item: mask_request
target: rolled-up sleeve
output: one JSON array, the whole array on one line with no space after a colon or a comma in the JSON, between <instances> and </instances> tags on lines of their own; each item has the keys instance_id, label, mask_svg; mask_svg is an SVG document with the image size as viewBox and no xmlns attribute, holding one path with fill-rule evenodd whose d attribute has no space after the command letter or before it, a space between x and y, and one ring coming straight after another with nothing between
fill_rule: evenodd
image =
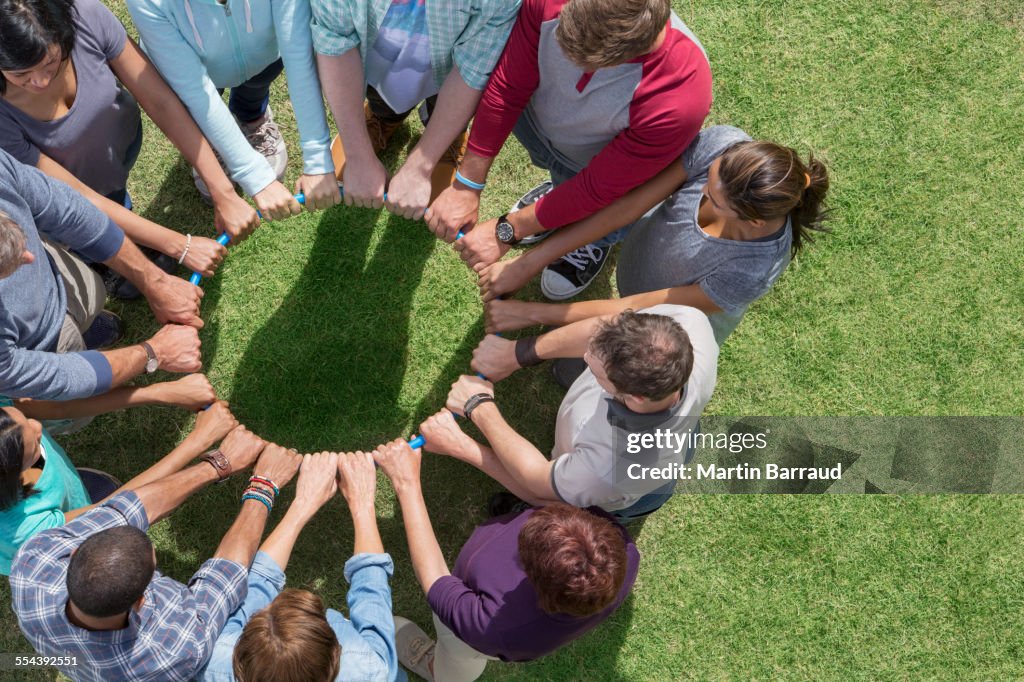
<instances>
[{"instance_id":1,"label":"rolled-up sleeve","mask_svg":"<svg viewBox=\"0 0 1024 682\"><path fill-rule=\"evenodd\" d=\"M203 634L199 641L204 648L200 657L206 659L213 650L216 641L228 619L243 603L247 595L247 582L248 572L244 566L233 561L219 558L213 558L206 561L188 582L188 589L192 593L196 603L197 618L203 626Z\"/></svg>"},{"instance_id":2,"label":"rolled-up sleeve","mask_svg":"<svg viewBox=\"0 0 1024 682\"><path fill-rule=\"evenodd\" d=\"M311 0L312 19L310 27L312 33L313 45L316 53L328 56L339 56L359 45L360 40L358 36L349 3L338 0Z\"/></svg>"},{"instance_id":3,"label":"rolled-up sleeve","mask_svg":"<svg viewBox=\"0 0 1024 682\"><path fill-rule=\"evenodd\" d=\"M350 619L355 630L371 649L378 654L386 665L392 680L398 669L398 663L389 579L394 569L393 562L389 554L361 553L350 558L345 564L344 574L350 585L347 596Z\"/></svg>"},{"instance_id":4,"label":"rolled-up sleeve","mask_svg":"<svg viewBox=\"0 0 1024 682\"><path fill-rule=\"evenodd\" d=\"M520 0L492 0L484 4L487 13L479 15L468 24L456 42L453 49L453 60L459 71L461 77L468 86L476 90L484 90L508 40L520 8Z\"/></svg>"}]
</instances>

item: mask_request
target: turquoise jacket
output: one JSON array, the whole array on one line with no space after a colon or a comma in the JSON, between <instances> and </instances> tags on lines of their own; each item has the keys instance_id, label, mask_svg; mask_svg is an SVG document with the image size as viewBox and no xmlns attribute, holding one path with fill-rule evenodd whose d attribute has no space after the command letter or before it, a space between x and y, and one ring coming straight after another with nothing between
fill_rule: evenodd
<instances>
[{"instance_id":1,"label":"turquoise jacket","mask_svg":"<svg viewBox=\"0 0 1024 682\"><path fill-rule=\"evenodd\" d=\"M251 148L217 90L239 85L262 71L280 57L283 61L290 96L298 125L306 174L325 174L334 170L330 154L330 137L315 62L310 28L311 16L309 0L227 0L224 5L212 0L127 0L127 6L142 39L143 47L162 75L186 106L206 137L222 157L232 178L250 197L275 181L274 172L264 158Z\"/></svg>"}]
</instances>

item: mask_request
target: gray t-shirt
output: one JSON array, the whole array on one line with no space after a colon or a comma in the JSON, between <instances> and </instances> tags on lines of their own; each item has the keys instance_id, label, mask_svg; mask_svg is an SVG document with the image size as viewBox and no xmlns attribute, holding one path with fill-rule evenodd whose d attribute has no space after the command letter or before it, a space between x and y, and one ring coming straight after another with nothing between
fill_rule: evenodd
<instances>
[{"instance_id":1,"label":"gray t-shirt","mask_svg":"<svg viewBox=\"0 0 1024 682\"><path fill-rule=\"evenodd\" d=\"M110 11L97 0L77 0L75 4L77 36L71 57L77 81L76 97L68 113L53 121L38 121L0 97L0 147L24 164L36 167L41 152L52 158L85 184L103 196L125 189L130 166L130 150L138 135L141 118L138 104L132 95L119 84L108 63L121 54L127 39L125 28Z\"/></svg>"},{"instance_id":2,"label":"gray t-shirt","mask_svg":"<svg viewBox=\"0 0 1024 682\"><path fill-rule=\"evenodd\" d=\"M749 305L768 291L788 265L792 236L791 226L788 220L779 237L765 241L739 241L712 237L703 231L696 220L711 163L733 145L751 139L745 132L730 126L715 126L703 130L683 154L682 161L688 175L686 183L651 214L634 224L622 246L617 265L617 279L620 295L625 296L695 283L723 311L709 316L717 342L721 344L738 324Z\"/></svg>"}]
</instances>

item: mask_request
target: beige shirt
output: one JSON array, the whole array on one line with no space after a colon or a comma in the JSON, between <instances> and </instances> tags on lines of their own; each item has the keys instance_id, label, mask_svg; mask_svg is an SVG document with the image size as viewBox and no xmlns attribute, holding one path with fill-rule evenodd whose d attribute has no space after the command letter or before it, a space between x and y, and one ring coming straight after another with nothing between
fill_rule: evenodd
<instances>
[{"instance_id":1,"label":"beige shirt","mask_svg":"<svg viewBox=\"0 0 1024 682\"><path fill-rule=\"evenodd\" d=\"M627 457L625 450L627 433L639 430L667 429L682 437L694 429L705 406L711 398L716 380L719 349L708 317L697 308L664 304L638 311L669 316L678 322L687 333L693 348L694 364L680 401L672 408L656 415L636 415L617 402L609 409L612 396L600 387L589 368L571 386L559 409L553 451L552 484L559 496L568 503L579 507L598 506L610 512L629 507L645 495L665 485L667 481L654 479L637 481L628 478L626 468L636 459ZM687 448L666 447L653 453L645 451L643 466L664 466L674 462L683 464ZM631 416L644 423L644 428L616 428L609 419L613 413L631 422Z\"/></svg>"}]
</instances>

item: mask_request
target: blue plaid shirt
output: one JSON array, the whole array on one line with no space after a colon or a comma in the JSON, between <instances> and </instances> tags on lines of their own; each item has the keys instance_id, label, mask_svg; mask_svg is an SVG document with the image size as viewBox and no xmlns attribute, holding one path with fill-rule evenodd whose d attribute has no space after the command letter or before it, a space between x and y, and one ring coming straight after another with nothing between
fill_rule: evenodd
<instances>
[{"instance_id":1,"label":"blue plaid shirt","mask_svg":"<svg viewBox=\"0 0 1024 682\"><path fill-rule=\"evenodd\" d=\"M225 559L210 559L194 574L187 586L156 572L145 592L142 608L130 612L128 625L124 629L108 631L88 631L70 623L65 612L67 601L66 574L72 552L90 536L105 529L128 525L147 531L149 524L144 507L134 492L125 492L62 527L44 531L26 542L15 557L10 578L13 606L23 633L41 655L77 657L77 667L60 667L61 672L73 680L108 682L127 680L168 681L189 679L204 665L225 622L246 596L246 567Z\"/></svg>"}]
</instances>

